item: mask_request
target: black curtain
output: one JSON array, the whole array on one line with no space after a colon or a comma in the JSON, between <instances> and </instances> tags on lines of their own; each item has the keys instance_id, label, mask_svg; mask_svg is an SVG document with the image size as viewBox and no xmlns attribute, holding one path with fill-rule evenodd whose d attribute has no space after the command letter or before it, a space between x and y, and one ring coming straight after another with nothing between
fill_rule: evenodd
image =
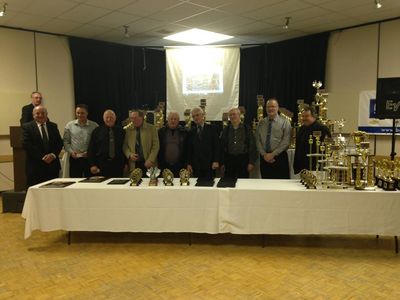
<instances>
[{"instance_id":1,"label":"black curtain","mask_svg":"<svg viewBox=\"0 0 400 300\"><path fill-rule=\"evenodd\" d=\"M293 112L296 117L297 107L297 99L304 99L306 103L310 103L314 101L313 97L315 90L312 86L312 82L315 80L325 81L325 69L329 32L313 35L241 50L240 96L239 103L246 107L247 115L246 119L249 121L256 117L256 95L260 94L264 95L266 99L273 97L277 98L281 106L286 108Z\"/></svg>"},{"instance_id":2,"label":"black curtain","mask_svg":"<svg viewBox=\"0 0 400 300\"><path fill-rule=\"evenodd\" d=\"M89 118L101 124L104 110L113 108L120 122L128 116L128 109L143 108L154 109L160 101L166 101L166 73L165 52L161 50L129 46L85 39L70 37L69 41L73 65L75 97L75 104L82 103L89 105Z\"/></svg>"}]
</instances>

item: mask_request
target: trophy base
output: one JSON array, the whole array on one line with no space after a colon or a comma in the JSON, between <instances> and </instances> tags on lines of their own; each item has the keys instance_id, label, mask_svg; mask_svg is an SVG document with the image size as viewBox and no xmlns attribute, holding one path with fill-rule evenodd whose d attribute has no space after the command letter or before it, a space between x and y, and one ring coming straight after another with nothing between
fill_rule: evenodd
<instances>
[{"instance_id":1,"label":"trophy base","mask_svg":"<svg viewBox=\"0 0 400 300\"><path fill-rule=\"evenodd\" d=\"M394 182L385 181L384 179L383 183L383 187L382 185L383 190L388 191L395 191L396 189L394 183Z\"/></svg>"},{"instance_id":2,"label":"trophy base","mask_svg":"<svg viewBox=\"0 0 400 300\"><path fill-rule=\"evenodd\" d=\"M364 190L371 191L375 191L376 190L375 186L367 186L367 188L366 186Z\"/></svg>"},{"instance_id":3,"label":"trophy base","mask_svg":"<svg viewBox=\"0 0 400 300\"><path fill-rule=\"evenodd\" d=\"M140 181L136 182L132 182L131 181L130 186L139 186L141 184L142 180L142 178Z\"/></svg>"},{"instance_id":4,"label":"trophy base","mask_svg":"<svg viewBox=\"0 0 400 300\"><path fill-rule=\"evenodd\" d=\"M327 188L330 189L347 189L348 187L347 185L335 184L330 184L332 185L328 185Z\"/></svg>"},{"instance_id":5,"label":"trophy base","mask_svg":"<svg viewBox=\"0 0 400 300\"><path fill-rule=\"evenodd\" d=\"M171 182L169 182L163 181L164 185L167 186L172 186L175 185Z\"/></svg>"},{"instance_id":6,"label":"trophy base","mask_svg":"<svg viewBox=\"0 0 400 300\"><path fill-rule=\"evenodd\" d=\"M180 185L183 186L190 186L190 182L181 182Z\"/></svg>"},{"instance_id":7,"label":"trophy base","mask_svg":"<svg viewBox=\"0 0 400 300\"><path fill-rule=\"evenodd\" d=\"M158 179L156 178L154 179L150 179L149 184L149 186L158 186Z\"/></svg>"}]
</instances>

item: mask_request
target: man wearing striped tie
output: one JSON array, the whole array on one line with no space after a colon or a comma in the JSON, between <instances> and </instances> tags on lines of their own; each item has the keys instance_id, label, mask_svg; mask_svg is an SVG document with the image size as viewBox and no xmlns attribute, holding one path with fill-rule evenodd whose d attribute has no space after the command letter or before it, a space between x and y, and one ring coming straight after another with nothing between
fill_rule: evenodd
<instances>
[{"instance_id":1,"label":"man wearing striped tie","mask_svg":"<svg viewBox=\"0 0 400 300\"><path fill-rule=\"evenodd\" d=\"M278 114L279 104L277 100L271 97L266 103L267 117L259 122L256 132L256 142L257 148L260 154L260 170L262 178L273 179L290 179L289 170L288 156L286 151L290 144L291 130L291 126L288 120L282 117Z\"/></svg>"}]
</instances>

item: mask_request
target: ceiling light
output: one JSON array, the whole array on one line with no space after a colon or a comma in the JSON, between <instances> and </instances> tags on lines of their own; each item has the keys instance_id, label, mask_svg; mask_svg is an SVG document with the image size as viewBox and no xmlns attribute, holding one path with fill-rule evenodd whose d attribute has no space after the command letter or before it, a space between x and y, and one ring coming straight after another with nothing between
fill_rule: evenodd
<instances>
[{"instance_id":1,"label":"ceiling light","mask_svg":"<svg viewBox=\"0 0 400 300\"><path fill-rule=\"evenodd\" d=\"M125 25L123 26L124 30L124 34L125 38L129 38L130 37L129 30L129 26L127 25Z\"/></svg>"},{"instance_id":2,"label":"ceiling light","mask_svg":"<svg viewBox=\"0 0 400 300\"><path fill-rule=\"evenodd\" d=\"M204 45L213 43L233 38L233 36L226 35L209 31L194 28L189 30L181 32L164 37L164 39L180 42L191 44L200 45Z\"/></svg>"},{"instance_id":3,"label":"ceiling light","mask_svg":"<svg viewBox=\"0 0 400 300\"><path fill-rule=\"evenodd\" d=\"M291 17L285 17L285 21L286 19L285 24L283 27L285 29L289 29L289 25Z\"/></svg>"},{"instance_id":4,"label":"ceiling light","mask_svg":"<svg viewBox=\"0 0 400 300\"><path fill-rule=\"evenodd\" d=\"M380 1L381 0L375 0L376 9L377 7L378 9L382 7L382 5Z\"/></svg>"},{"instance_id":5,"label":"ceiling light","mask_svg":"<svg viewBox=\"0 0 400 300\"><path fill-rule=\"evenodd\" d=\"M4 16L6 13L6 9L8 4L6 3L4 3L3 6L2 10L0 12L0 17Z\"/></svg>"}]
</instances>

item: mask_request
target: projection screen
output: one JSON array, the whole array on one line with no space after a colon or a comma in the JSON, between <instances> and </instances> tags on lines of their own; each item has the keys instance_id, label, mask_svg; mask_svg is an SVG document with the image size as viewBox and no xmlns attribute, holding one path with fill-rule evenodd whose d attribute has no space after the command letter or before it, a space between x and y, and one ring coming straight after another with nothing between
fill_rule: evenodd
<instances>
[{"instance_id":1,"label":"projection screen","mask_svg":"<svg viewBox=\"0 0 400 300\"><path fill-rule=\"evenodd\" d=\"M238 106L239 86L240 46L191 46L189 47L167 47L166 52L167 74L167 112L172 111L177 111L180 115L182 121L183 119L183 113L187 108L191 109L200 105L200 99L207 99L206 113L207 115L207 120L213 121L222 120L222 112L227 112L230 108Z\"/></svg>"}]
</instances>

